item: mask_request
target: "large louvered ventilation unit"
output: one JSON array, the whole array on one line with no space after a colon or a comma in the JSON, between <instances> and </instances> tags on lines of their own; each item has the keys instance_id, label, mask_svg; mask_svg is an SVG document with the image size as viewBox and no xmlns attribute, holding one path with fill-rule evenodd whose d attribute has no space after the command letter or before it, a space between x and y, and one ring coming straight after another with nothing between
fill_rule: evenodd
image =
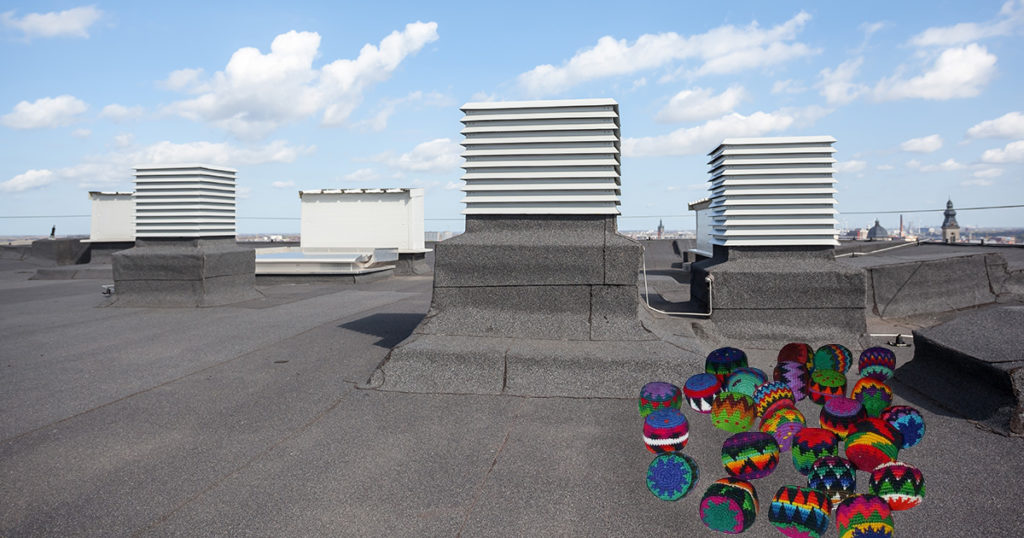
<instances>
[{"instance_id":1,"label":"large louvered ventilation unit","mask_svg":"<svg viewBox=\"0 0 1024 538\"><path fill-rule=\"evenodd\" d=\"M618 215L620 188L620 139L618 105L613 99L581 99L573 100L467 103L463 108L465 173L464 199L466 215L504 215L527 214L550 215Z\"/></svg>"},{"instance_id":2,"label":"large louvered ventilation unit","mask_svg":"<svg viewBox=\"0 0 1024 538\"><path fill-rule=\"evenodd\" d=\"M836 140L830 136L809 136L805 137L742 138L726 139L709 154L711 202L713 244L727 246L799 246L838 245L834 171L833 144Z\"/></svg>"},{"instance_id":3,"label":"large louvered ventilation unit","mask_svg":"<svg viewBox=\"0 0 1024 538\"><path fill-rule=\"evenodd\" d=\"M183 238L234 237L236 232L235 219L235 170L205 165L166 165L162 166L136 166L135 219L136 238Z\"/></svg>"}]
</instances>

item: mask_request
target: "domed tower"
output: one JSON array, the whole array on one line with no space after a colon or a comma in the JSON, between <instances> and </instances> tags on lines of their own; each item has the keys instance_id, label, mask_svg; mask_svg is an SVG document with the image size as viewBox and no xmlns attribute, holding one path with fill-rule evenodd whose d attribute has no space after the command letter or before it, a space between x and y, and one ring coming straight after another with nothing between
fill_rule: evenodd
<instances>
[{"instance_id":1,"label":"domed tower","mask_svg":"<svg viewBox=\"0 0 1024 538\"><path fill-rule=\"evenodd\" d=\"M868 230L867 234L867 238L869 241L890 240L891 238L888 232L885 228L881 226L878 219L876 219L873 227Z\"/></svg>"},{"instance_id":2,"label":"domed tower","mask_svg":"<svg viewBox=\"0 0 1024 538\"><path fill-rule=\"evenodd\" d=\"M960 228L956 220L956 212L953 208L953 204L951 200L948 199L944 213L945 218L941 228L942 228L942 235L944 243L957 243L960 239Z\"/></svg>"}]
</instances>

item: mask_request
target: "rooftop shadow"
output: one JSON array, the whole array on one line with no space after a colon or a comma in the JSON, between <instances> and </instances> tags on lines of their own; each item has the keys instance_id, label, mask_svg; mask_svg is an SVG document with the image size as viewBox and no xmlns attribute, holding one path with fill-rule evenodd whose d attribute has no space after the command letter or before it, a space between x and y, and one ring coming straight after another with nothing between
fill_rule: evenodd
<instances>
[{"instance_id":1,"label":"rooftop shadow","mask_svg":"<svg viewBox=\"0 0 1024 538\"><path fill-rule=\"evenodd\" d=\"M361 333L376 336L381 339L373 344L387 349L392 348L410 335L426 314L414 313L378 313L340 325L338 327Z\"/></svg>"}]
</instances>

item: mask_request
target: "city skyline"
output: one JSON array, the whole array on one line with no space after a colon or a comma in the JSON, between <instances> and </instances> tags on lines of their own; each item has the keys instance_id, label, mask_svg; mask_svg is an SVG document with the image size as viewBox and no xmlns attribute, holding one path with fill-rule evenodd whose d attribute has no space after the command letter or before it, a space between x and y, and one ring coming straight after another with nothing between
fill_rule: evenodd
<instances>
[{"instance_id":1,"label":"city skyline","mask_svg":"<svg viewBox=\"0 0 1024 538\"><path fill-rule=\"evenodd\" d=\"M131 191L134 165L201 162L237 168L239 233L298 231L299 190L328 188L425 187L427 230L462 230L460 105L472 101L610 97L619 101L623 143L621 229L654 229L662 218L668 230L693 227L686 203L708 196L706 154L726 137L828 135L836 137L839 227L866 227L879 218L887 229L900 218L885 211L936 209L903 217L925 228L940 225L946 200L953 199L962 227L1007 227L1024 225L1024 208L971 211L964 208L1024 203L1024 107L1019 98L1024 62L1024 0L979 3L871 2L844 5L732 3L726 6L641 3L626 11L602 1L579 7L525 2L512 8L464 3L363 5L246 3L147 5L123 2L14 3L0 10L1 65L8 77L0 92L0 139L5 147L0 184L0 234L37 235L55 225L62 234L88 234L89 218L9 218L89 214L88 190Z\"/></svg>"}]
</instances>

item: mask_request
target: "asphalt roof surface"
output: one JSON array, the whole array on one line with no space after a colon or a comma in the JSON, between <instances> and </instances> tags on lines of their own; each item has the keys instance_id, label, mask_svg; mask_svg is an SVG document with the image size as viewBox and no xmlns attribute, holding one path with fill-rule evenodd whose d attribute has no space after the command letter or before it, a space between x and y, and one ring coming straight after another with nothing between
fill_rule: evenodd
<instances>
[{"instance_id":1,"label":"asphalt roof surface","mask_svg":"<svg viewBox=\"0 0 1024 538\"><path fill-rule=\"evenodd\" d=\"M696 489L677 503L661 502L647 491L643 478L652 457L643 446L637 400L394 393L359 388L393 345L409 334L429 308L431 277L400 277L364 284L278 284L260 288L266 298L230 306L196 309L106 308L100 280L28 281L36 266L21 261L0 261L0 535L467 535L660 535L711 536L696 514L701 494L716 478L725 477L719 450L728 433L713 428L707 416L685 410L692 431L685 451L699 462L700 478ZM1020 503L1024 440L990 432L925 395L929 388L904 382L899 372L893 386L897 402L919 407L928 429L922 443L901 453L899 458L920 468L926 477L926 499L920 507L894 514L897 536L1018 536L1024 527ZM783 484L805 484L786 455L773 475L754 482L762 508L747 536L779 536L765 515L772 496ZM766 344L745 346L753 365L769 371L777 350ZM907 371L913 348L897 348L900 371ZM798 407L815 423L819 408L805 399ZM860 472L858 492L866 492L867 473Z\"/></svg>"}]
</instances>

